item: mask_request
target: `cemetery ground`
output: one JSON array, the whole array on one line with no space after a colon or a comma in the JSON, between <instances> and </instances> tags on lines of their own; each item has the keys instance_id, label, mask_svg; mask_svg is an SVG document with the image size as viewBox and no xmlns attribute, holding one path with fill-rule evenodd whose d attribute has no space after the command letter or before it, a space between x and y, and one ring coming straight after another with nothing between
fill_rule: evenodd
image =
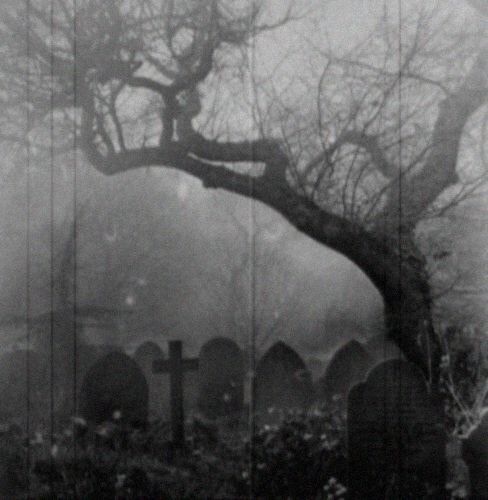
<instances>
[{"instance_id":1,"label":"cemetery ground","mask_svg":"<svg viewBox=\"0 0 488 500\"><path fill-rule=\"evenodd\" d=\"M36 433L30 441L29 450L32 467L30 477L24 475L27 450L26 436L16 425L2 428L2 498L7 498L160 499L230 499L249 498L251 483L249 429L245 419L236 427L221 419L210 424L197 419L187 423L185 446L180 450L172 446L170 425L161 421L153 421L144 428L134 429L123 424L118 413L111 420L97 426L90 424L80 417L74 418L65 430L55 435L53 445L48 433ZM257 428L253 450L254 459L253 482L254 498L298 499L345 498L347 475L343 420L340 412L324 412L317 408L312 412L283 415L282 424L274 426L267 425Z\"/></svg>"},{"instance_id":2,"label":"cemetery ground","mask_svg":"<svg viewBox=\"0 0 488 500\"><path fill-rule=\"evenodd\" d=\"M0 438L0 498L167 499L356 499L365 498L410 499L487 498L487 417L463 440L448 437L449 421L438 401L430 395L421 370L398 356L378 361L364 343L352 341L340 347L322 374L313 381L301 356L283 342L274 343L256 364L255 421L249 421L249 395L245 396L245 358L240 348L230 339L217 337L203 345L197 358L185 358L181 341L169 342L169 357L154 343L141 344L132 357L118 350L101 354L84 368L79 400L79 413L73 416L62 405L53 412L52 399L63 395L51 393L41 379L31 388L38 398L32 398L28 420L21 409L26 400L20 389L12 400L4 389ZM22 360L21 351L9 358Z\"/></svg>"}]
</instances>

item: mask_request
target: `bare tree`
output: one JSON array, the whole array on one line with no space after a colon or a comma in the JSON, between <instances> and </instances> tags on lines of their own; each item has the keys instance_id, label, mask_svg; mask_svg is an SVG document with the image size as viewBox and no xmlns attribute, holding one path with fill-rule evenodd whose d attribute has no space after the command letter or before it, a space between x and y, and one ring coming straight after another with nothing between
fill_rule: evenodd
<instances>
[{"instance_id":1,"label":"bare tree","mask_svg":"<svg viewBox=\"0 0 488 500\"><path fill-rule=\"evenodd\" d=\"M460 4L422 8L413 18L402 12L401 34L398 30L398 17L386 11L381 24L368 39L348 53L337 54L325 48L315 51L321 58L323 70L317 77L315 109L309 109L306 116L291 108L276 85L263 85L249 60L257 57L251 48L263 36L297 18L289 9L278 19L262 3L209 0L160 1L146 0L80 0L74 13L72 1L54 0L52 12L48 1L27 1L27 9L2 15L3 50L10 56L2 63L3 134L7 140L14 132L19 116L28 122L31 141L49 110L54 110L56 124L69 123L74 134L67 142L82 149L87 160L106 176L150 166L177 169L201 180L205 188L221 189L256 200L281 214L289 223L318 242L345 255L365 272L384 297L387 328L391 339L435 381L440 352L432 326L432 300L425 260L415 243L415 228L427 217L431 217L474 188L481 177L473 180L470 186L462 185L458 168L462 139L488 98L487 47L480 30L468 33L454 15ZM246 95L252 103L252 124L237 131L222 116L230 94L244 110L249 108ZM238 87L243 76L249 87Z\"/></svg>"}]
</instances>

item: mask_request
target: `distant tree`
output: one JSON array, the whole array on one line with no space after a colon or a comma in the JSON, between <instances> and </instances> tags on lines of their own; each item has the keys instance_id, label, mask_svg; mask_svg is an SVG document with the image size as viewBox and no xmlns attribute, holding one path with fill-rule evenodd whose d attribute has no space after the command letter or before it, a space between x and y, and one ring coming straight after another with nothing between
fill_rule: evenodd
<instances>
[{"instance_id":1,"label":"distant tree","mask_svg":"<svg viewBox=\"0 0 488 500\"><path fill-rule=\"evenodd\" d=\"M480 144L479 124L488 95L488 51L485 28L460 19L467 15L458 2L411 4L416 13L401 12L401 32L398 28L398 13L387 11L370 37L347 53L310 47L309 56L322 67L315 84L299 76L286 85L271 78L261 80L256 60L261 55L251 49L260 39L298 19L291 7L279 18L262 2L234 2L223 0L78 0L75 13L69 0L47 0L31 1L17 11L2 12L1 33L3 45L1 96L3 101L2 134L6 140L18 131L19 119L31 148L35 137L42 144L49 112L54 109L55 126L74 131L74 135L64 134L65 145L80 147L90 164L107 176L149 166L177 169L201 180L205 188L221 189L259 201L277 212L301 232L352 260L370 279L384 297L387 330L409 359L417 363L434 382L437 378L441 352L432 324L432 299L425 258L416 243L416 229L421 222L444 211L478 187L486 172L471 175L460 168L464 154L463 143Z\"/></svg>"}]
</instances>

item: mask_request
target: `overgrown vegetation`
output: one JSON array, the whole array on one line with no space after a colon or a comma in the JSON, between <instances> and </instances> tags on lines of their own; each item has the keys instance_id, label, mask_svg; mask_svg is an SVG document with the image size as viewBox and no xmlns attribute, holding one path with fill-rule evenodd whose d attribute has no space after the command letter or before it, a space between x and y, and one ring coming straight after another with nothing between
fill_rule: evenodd
<instances>
[{"instance_id":1,"label":"overgrown vegetation","mask_svg":"<svg viewBox=\"0 0 488 500\"><path fill-rule=\"evenodd\" d=\"M211 425L196 420L189 426L185 451L172 449L169 430L166 424L154 422L144 430L131 430L122 426L117 419L97 427L88 426L84 420L76 417L69 429L53 436L38 434L28 442L22 432L12 426L3 429L1 447L3 451L2 472L4 496L20 498L31 497L44 499L59 498L108 498L123 499L142 498L173 499L196 498L248 498L251 486L251 474L249 433L245 426L237 431ZM345 498L346 466L343 417L337 411L327 412L316 409L306 414L295 414L287 416L280 425L258 427L253 448L253 488L257 498L275 498L312 499ZM31 464L28 482L25 475L28 445L30 449Z\"/></svg>"}]
</instances>

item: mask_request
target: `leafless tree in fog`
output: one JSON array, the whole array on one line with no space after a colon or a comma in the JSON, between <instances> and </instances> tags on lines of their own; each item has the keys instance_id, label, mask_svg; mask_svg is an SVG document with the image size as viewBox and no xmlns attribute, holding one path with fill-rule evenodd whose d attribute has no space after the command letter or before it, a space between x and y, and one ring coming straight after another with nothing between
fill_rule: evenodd
<instances>
[{"instance_id":1,"label":"leafless tree in fog","mask_svg":"<svg viewBox=\"0 0 488 500\"><path fill-rule=\"evenodd\" d=\"M386 12L380 24L366 40L346 53L338 53L327 47L310 47L310 54L321 62L316 81L306 81L306 94L314 96L314 106L297 108L299 88L283 89L279 82L260 80L253 68L253 46L260 38L300 18L294 7L277 16L262 2L234 2L223 0L78 0L76 13L70 0L55 0L52 13L48 0L31 0L28 10L10 8L2 17L3 58L2 67L2 137L7 141L30 122L29 138L41 142L49 113L53 111L56 130L73 130L73 134L62 134L56 146L66 158L74 145L97 170L108 176L144 167L173 168L198 178L207 189L222 189L263 203L283 216L293 226L320 243L343 254L365 272L384 297L388 335L435 381L440 352L432 326L432 300L425 258L415 242L417 226L476 190L485 179L485 171L466 176L458 171L462 140L478 148L485 141L486 127L477 127L485 118L488 93L488 47L479 27L470 30L456 21L457 4L423 6L414 13L403 12L401 33L396 13ZM242 128L236 128L229 109L242 111Z\"/></svg>"}]
</instances>

